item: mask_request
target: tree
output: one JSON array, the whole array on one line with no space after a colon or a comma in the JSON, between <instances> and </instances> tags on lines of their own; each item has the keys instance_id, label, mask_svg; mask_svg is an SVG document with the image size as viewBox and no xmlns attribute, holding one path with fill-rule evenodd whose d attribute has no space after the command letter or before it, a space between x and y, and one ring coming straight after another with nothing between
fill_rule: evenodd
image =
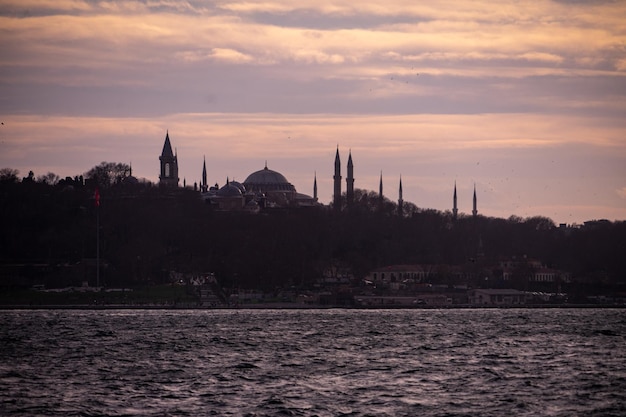
<instances>
[{"instance_id":1,"label":"tree","mask_svg":"<svg viewBox=\"0 0 626 417\"><path fill-rule=\"evenodd\" d=\"M124 179L126 177L130 175L130 165L122 163L106 162L103 161L98 165L92 168L85 173L85 178L95 181L100 188L108 188Z\"/></svg>"},{"instance_id":2,"label":"tree","mask_svg":"<svg viewBox=\"0 0 626 417\"><path fill-rule=\"evenodd\" d=\"M23 183L30 182L34 182L35 178L34 176L34 172L31 170L30 170L27 177L24 177L22 181Z\"/></svg>"},{"instance_id":3,"label":"tree","mask_svg":"<svg viewBox=\"0 0 626 417\"><path fill-rule=\"evenodd\" d=\"M529 226L535 230L551 230L557 227L556 226L553 220L547 217L541 216L533 216L535 217L530 217L525 220L525 224Z\"/></svg>"},{"instance_id":4,"label":"tree","mask_svg":"<svg viewBox=\"0 0 626 417\"><path fill-rule=\"evenodd\" d=\"M56 174L51 172L48 172L47 174L39 176L36 181L42 183L49 185L56 185L59 181L60 177ZM30 172L29 175L30 177Z\"/></svg>"},{"instance_id":5,"label":"tree","mask_svg":"<svg viewBox=\"0 0 626 417\"><path fill-rule=\"evenodd\" d=\"M18 177L19 171L15 169L9 168L3 168L1 169L0 170L0 182L16 182L18 181Z\"/></svg>"}]
</instances>

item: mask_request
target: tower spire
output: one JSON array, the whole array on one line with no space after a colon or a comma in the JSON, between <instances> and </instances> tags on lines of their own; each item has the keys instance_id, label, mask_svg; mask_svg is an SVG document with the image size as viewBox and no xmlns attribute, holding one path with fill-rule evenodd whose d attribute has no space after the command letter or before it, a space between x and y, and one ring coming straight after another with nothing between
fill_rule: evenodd
<instances>
[{"instance_id":1,"label":"tower spire","mask_svg":"<svg viewBox=\"0 0 626 417\"><path fill-rule=\"evenodd\" d=\"M453 212L453 217L456 221L458 213L457 198L457 193L456 180L454 184L453 203L453 207L452 214Z\"/></svg>"},{"instance_id":2,"label":"tower spire","mask_svg":"<svg viewBox=\"0 0 626 417\"><path fill-rule=\"evenodd\" d=\"M354 186L353 167L353 163L351 155L351 149L349 155L347 166L347 176L346 180L347 184L346 194L347 204L352 205L354 198Z\"/></svg>"},{"instance_id":3,"label":"tower spire","mask_svg":"<svg viewBox=\"0 0 626 417\"><path fill-rule=\"evenodd\" d=\"M398 212L399 216L402 216L403 214L403 198L402 179L400 174L399 185L399 189L398 208Z\"/></svg>"},{"instance_id":4,"label":"tower spire","mask_svg":"<svg viewBox=\"0 0 626 417\"><path fill-rule=\"evenodd\" d=\"M317 203L318 198L317 191L317 187L316 172L314 172L314 178L313 191L313 195L314 201L316 201Z\"/></svg>"},{"instance_id":5,"label":"tower spire","mask_svg":"<svg viewBox=\"0 0 626 417\"><path fill-rule=\"evenodd\" d=\"M473 207L472 214L475 218L476 217L478 213L477 210L477 202L476 189L476 185L474 184L473 203Z\"/></svg>"},{"instance_id":6,"label":"tower spire","mask_svg":"<svg viewBox=\"0 0 626 417\"><path fill-rule=\"evenodd\" d=\"M341 206L341 170L339 153L338 148L338 144L337 146L335 161L334 174L333 178L334 182L334 186L333 203L335 210L340 210Z\"/></svg>"},{"instance_id":7,"label":"tower spire","mask_svg":"<svg viewBox=\"0 0 626 417\"><path fill-rule=\"evenodd\" d=\"M207 183L206 161L206 159L204 155L203 158L203 165L202 176L201 191L203 192L207 192L208 188Z\"/></svg>"},{"instance_id":8,"label":"tower spire","mask_svg":"<svg viewBox=\"0 0 626 417\"><path fill-rule=\"evenodd\" d=\"M379 189L379 198L382 202L383 198L383 184L382 169L380 174Z\"/></svg>"},{"instance_id":9,"label":"tower spire","mask_svg":"<svg viewBox=\"0 0 626 417\"><path fill-rule=\"evenodd\" d=\"M169 131L167 131L165 140L161 156L159 157L160 163L159 185L166 187L178 187L179 178L178 173L177 155L172 152L172 148L169 136Z\"/></svg>"}]
</instances>

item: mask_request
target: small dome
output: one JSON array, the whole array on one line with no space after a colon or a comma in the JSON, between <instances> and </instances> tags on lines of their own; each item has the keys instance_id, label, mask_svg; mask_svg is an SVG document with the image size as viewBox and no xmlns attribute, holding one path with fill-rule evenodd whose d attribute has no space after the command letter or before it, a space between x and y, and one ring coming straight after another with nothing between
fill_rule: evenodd
<instances>
[{"instance_id":1,"label":"small dome","mask_svg":"<svg viewBox=\"0 0 626 417\"><path fill-rule=\"evenodd\" d=\"M229 184L234 186L238 188L241 192L243 194L247 193L246 192L246 189L244 185L236 181L230 181Z\"/></svg>"},{"instance_id":2,"label":"small dome","mask_svg":"<svg viewBox=\"0 0 626 417\"><path fill-rule=\"evenodd\" d=\"M222 187L217 191L216 195L220 197L241 197L242 193L240 189L236 186L231 183L228 183Z\"/></svg>"},{"instance_id":3,"label":"small dome","mask_svg":"<svg viewBox=\"0 0 626 417\"><path fill-rule=\"evenodd\" d=\"M131 175L129 176L124 178L123 182L126 184L138 184L138 182L139 182L137 178Z\"/></svg>"}]
</instances>

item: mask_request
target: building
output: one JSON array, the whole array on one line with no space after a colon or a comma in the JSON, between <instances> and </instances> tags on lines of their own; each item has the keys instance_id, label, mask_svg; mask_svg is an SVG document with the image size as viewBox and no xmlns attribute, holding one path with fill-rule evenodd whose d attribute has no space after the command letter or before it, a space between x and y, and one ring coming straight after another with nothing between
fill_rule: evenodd
<instances>
[{"instance_id":1,"label":"building","mask_svg":"<svg viewBox=\"0 0 626 417\"><path fill-rule=\"evenodd\" d=\"M473 205L472 216L475 217L478 215L477 204L476 187L474 184L473 201Z\"/></svg>"},{"instance_id":2,"label":"building","mask_svg":"<svg viewBox=\"0 0 626 417\"><path fill-rule=\"evenodd\" d=\"M313 184L313 197L298 192L282 173L269 169L266 163L264 168L250 174L243 183L226 180L226 184L220 187L218 183L209 188L207 180L206 158L204 157L200 184L195 183L193 188L199 191L205 201L220 210L245 210L254 212L266 208L305 207L319 206L317 195L317 177L315 172ZM179 186L177 153L173 151L168 130L161 155L159 157L160 165L159 186L167 188L175 188ZM342 180L340 154L337 146L334 165L333 186L333 207L340 211L343 207L341 180ZM346 190L346 205L350 208L355 202L355 190L354 165L352 155L350 150L347 165ZM402 216L404 207L402 178L400 177L398 192L398 215ZM381 208L384 202L382 171L381 170L378 195ZM476 191L474 187L473 206L473 215L477 216L477 208ZM454 192L454 217L457 213L456 182Z\"/></svg>"},{"instance_id":3,"label":"building","mask_svg":"<svg viewBox=\"0 0 626 417\"><path fill-rule=\"evenodd\" d=\"M354 202L354 179L353 172L354 168L351 154L350 150L349 154L347 166L346 191L346 201L348 206L352 206Z\"/></svg>"},{"instance_id":4,"label":"building","mask_svg":"<svg viewBox=\"0 0 626 417\"><path fill-rule=\"evenodd\" d=\"M534 282L539 283L567 283L571 282L571 277L568 272L546 267L541 261L524 257L518 258L512 258L500 260L498 264L498 269L502 271L502 279L505 281L520 279L527 281L530 283Z\"/></svg>"},{"instance_id":5,"label":"building","mask_svg":"<svg viewBox=\"0 0 626 417\"><path fill-rule=\"evenodd\" d=\"M341 208L341 166L339 152L338 147L337 147L334 165L334 174L333 178L334 184L333 191L334 189L333 198L333 206L335 210L340 210Z\"/></svg>"},{"instance_id":6,"label":"building","mask_svg":"<svg viewBox=\"0 0 626 417\"><path fill-rule=\"evenodd\" d=\"M386 283L391 284L406 281L417 283L423 282L429 276L431 271L420 265L411 264L413 265L395 265L385 266L374 270L368 275L373 283Z\"/></svg>"},{"instance_id":7,"label":"building","mask_svg":"<svg viewBox=\"0 0 626 417\"><path fill-rule=\"evenodd\" d=\"M297 192L294 186L279 172L269 169L266 163L264 168L250 174L243 183L231 181L227 178L226 183L220 187L217 183L209 188L207 180L206 159L204 157L199 192L204 200L219 210L229 211L243 210L253 212L266 208L303 207L317 206L317 179L314 177L314 197ZM160 160L160 169L159 184L164 187L173 188L178 187L179 182L178 173L178 162L176 153L172 149L169 132L167 132Z\"/></svg>"},{"instance_id":8,"label":"building","mask_svg":"<svg viewBox=\"0 0 626 417\"><path fill-rule=\"evenodd\" d=\"M490 306L515 305L521 305L526 304L528 296L525 292L513 289L474 289L469 292L469 304L476 305Z\"/></svg>"},{"instance_id":9,"label":"building","mask_svg":"<svg viewBox=\"0 0 626 417\"><path fill-rule=\"evenodd\" d=\"M169 132L167 132L161 156L159 157L160 163L159 185L163 187L172 188L178 187L179 180L178 173L178 164L177 155L172 150L169 136Z\"/></svg>"},{"instance_id":10,"label":"building","mask_svg":"<svg viewBox=\"0 0 626 417\"><path fill-rule=\"evenodd\" d=\"M257 212L262 209L279 208L297 208L318 206L316 198L297 192L296 188L279 172L269 169L266 164L263 169L250 174L243 183L227 180L225 185L220 188L217 184L201 193L203 199L209 204L213 205L216 209L225 211L242 210L253 212ZM314 178L314 189L316 180Z\"/></svg>"}]
</instances>

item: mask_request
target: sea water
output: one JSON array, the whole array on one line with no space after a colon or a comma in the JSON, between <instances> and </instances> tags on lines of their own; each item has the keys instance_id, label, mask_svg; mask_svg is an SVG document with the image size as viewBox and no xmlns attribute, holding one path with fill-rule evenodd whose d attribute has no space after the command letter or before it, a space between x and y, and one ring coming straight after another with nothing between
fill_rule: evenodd
<instances>
[{"instance_id":1,"label":"sea water","mask_svg":"<svg viewBox=\"0 0 626 417\"><path fill-rule=\"evenodd\" d=\"M326 310L44 310L0 311L0 415L7 416L626 416L626 309L502 309L376 310L330 309Z\"/></svg>"}]
</instances>

